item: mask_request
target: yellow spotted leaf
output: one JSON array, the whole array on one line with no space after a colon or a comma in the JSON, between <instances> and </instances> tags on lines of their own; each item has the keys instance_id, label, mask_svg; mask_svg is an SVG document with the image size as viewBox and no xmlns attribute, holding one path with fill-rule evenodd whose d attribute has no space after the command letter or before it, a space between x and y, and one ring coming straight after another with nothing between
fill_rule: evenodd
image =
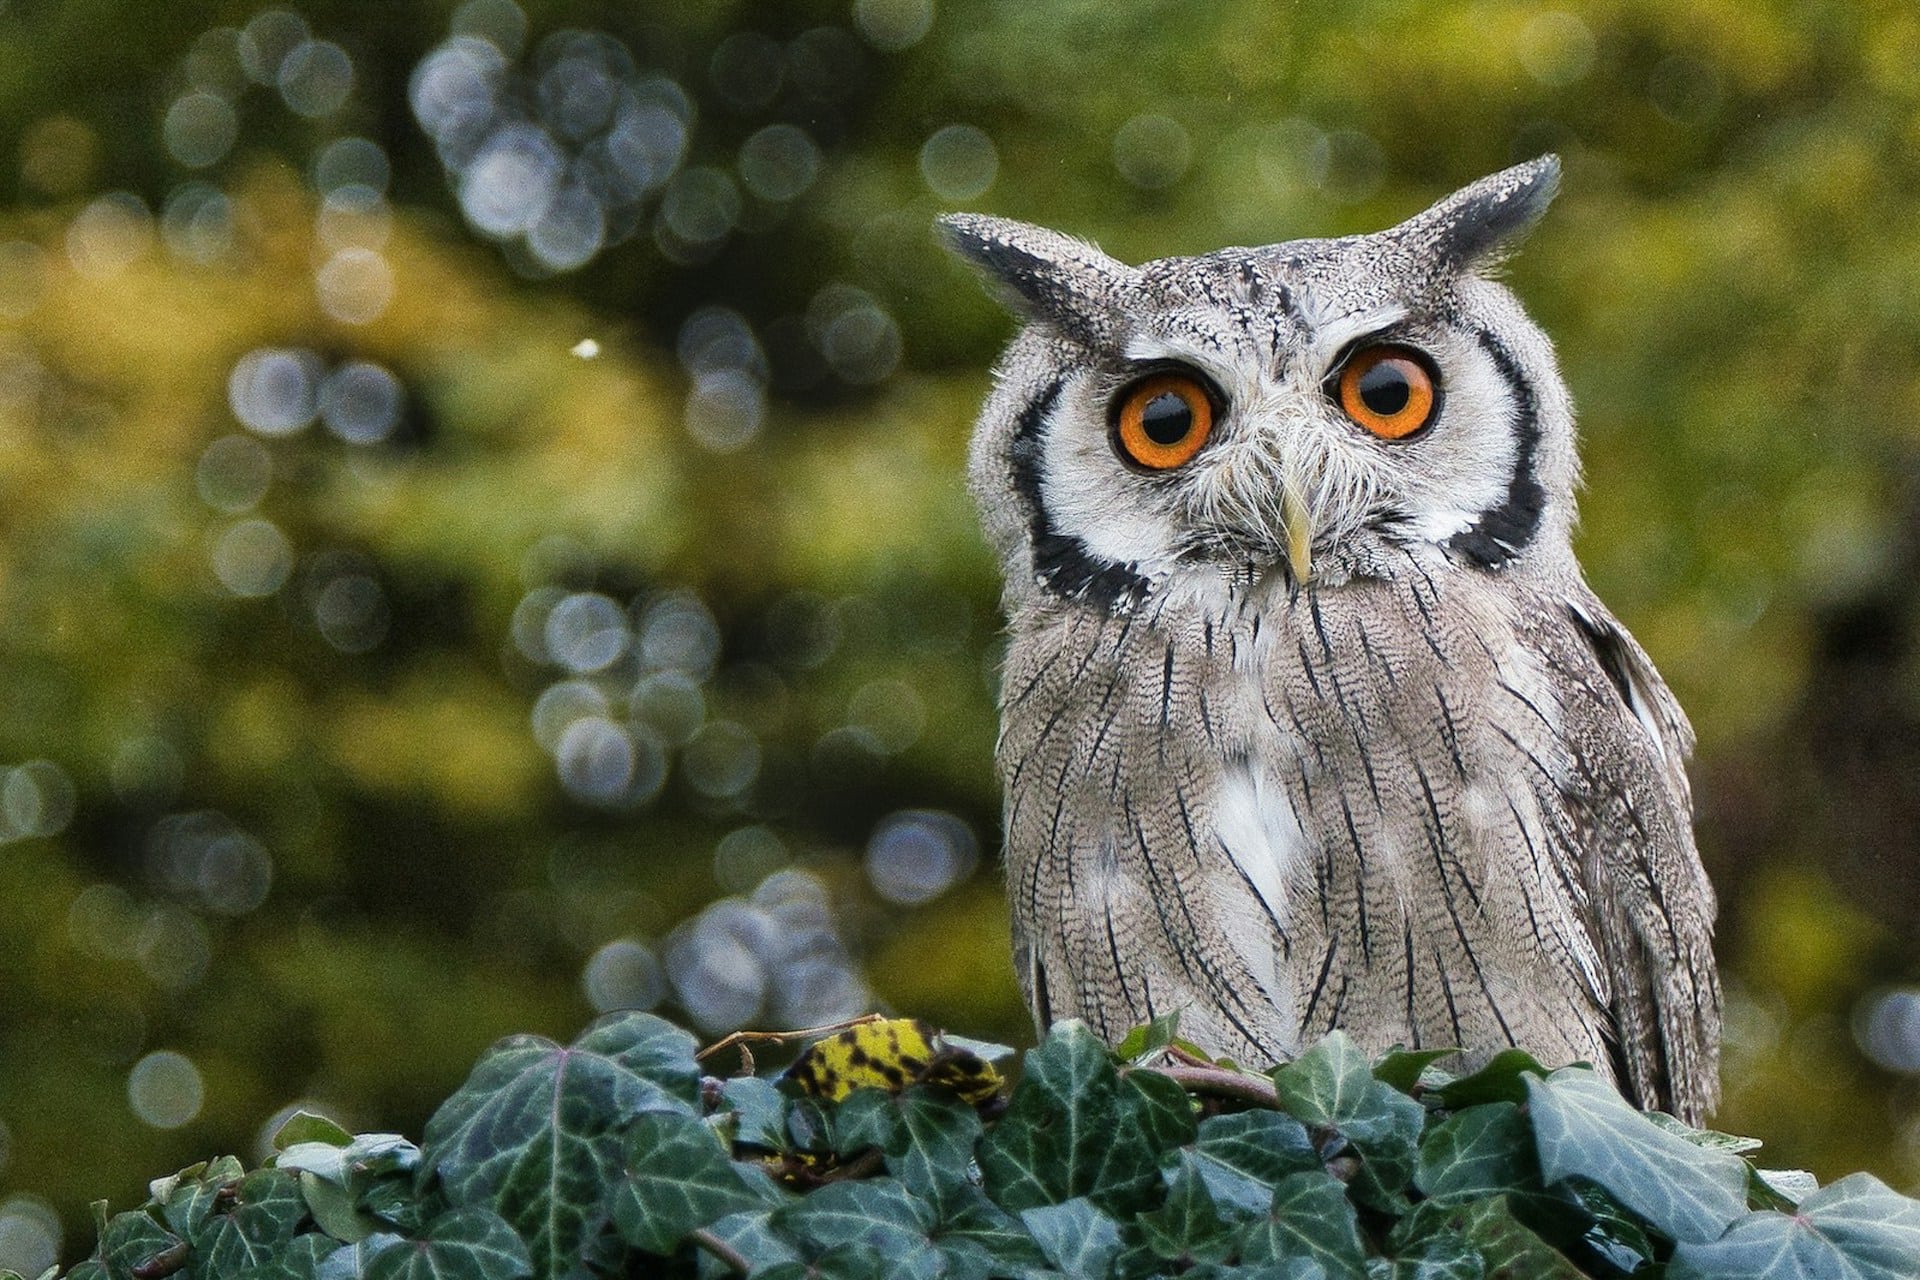
<instances>
[{"instance_id":1,"label":"yellow spotted leaf","mask_svg":"<svg viewBox=\"0 0 1920 1280\"><path fill-rule=\"evenodd\" d=\"M951 1043L929 1025L916 1019L887 1019L856 1024L816 1042L793 1063L786 1073L807 1094L831 1101L840 1101L859 1088L873 1087L897 1094L918 1083L941 1085L976 1107L997 1098L1003 1082L997 1069L970 1049Z\"/></svg>"}]
</instances>

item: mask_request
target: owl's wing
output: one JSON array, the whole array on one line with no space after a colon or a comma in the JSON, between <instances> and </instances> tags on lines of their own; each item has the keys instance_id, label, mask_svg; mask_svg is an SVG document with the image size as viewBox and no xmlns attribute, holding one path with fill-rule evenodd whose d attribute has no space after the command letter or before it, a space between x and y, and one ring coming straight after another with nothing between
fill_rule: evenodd
<instances>
[{"instance_id":1,"label":"owl's wing","mask_svg":"<svg viewBox=\"0 0 1920 1280\"><path fill-rule=\"evenodd\" d=\"M1531 623L1559 695L1563 731L1575 765L1561 785L1574 849L1578 850L1603 959L1612 980L1611 1004L1622 1085L1636 1091L1643 1105L1660 1107L1694 1123L1717 1102L1720 992L1711 943L1717 902L1695 851L1686 764L1695 740L1683 711L1639 644L1584 585L1561 605L1537 610Z\"/></svg>"}]
</instances>

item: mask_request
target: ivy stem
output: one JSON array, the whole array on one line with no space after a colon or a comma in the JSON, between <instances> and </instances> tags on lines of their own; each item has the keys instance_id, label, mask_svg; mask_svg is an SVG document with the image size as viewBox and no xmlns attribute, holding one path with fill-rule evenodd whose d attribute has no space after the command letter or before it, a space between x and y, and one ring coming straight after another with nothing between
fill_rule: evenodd
<instances>
[{"instance_id":1,"label":"ivy stem","mask_svg":"<svg viewBox=\"0 0 1920 1280\"><path fill-rule=\"evenodd\" d=\"M1167 1077L1188 1091L1236 1099L1271 1109L1280 1107L1277 1091L1272 1081L1264 1077L1218 1067L1195 1065L1165 1065L1134 1068L1138 1070L1152 1071Z\"/></svg>"},{"instance_id":2,"label":"ivy stem","mask_svg":"<svg viewBox=\"0 0 1920 1280\"><path fill-rule=\"evenodd\" d=\"M695 1053L696 1062L702 1062L728 1048L739 1048L744 1056L748 1055L748 1042L762 1042L780 1045L803 1039L819 1037L857 1026L885 1020L880 1013L870 1013L859 1017L819 1026L780 1032L745 1030L736 1031Z\"/></svg>"},{"instance_id":3,"label":"ivy stem","mask_svg":"<svg viewBox=\"0 0 1920 1280\"><path fill-rule=\"evenodd\" d=\"M835 1181L863 1179L877 1173L884 1167L885 1157L884 1151L877 1147L867 1149L843 1166L827 1175L822 1181Z\"/></svg>"},{"instance_id":4,"label":"ivy stem","mask_svg":"<svg viewBox=\"0 0 1920 1280\"><path fill-rule=\"evenodd\" d=\"M689 1234L688 1239L709 1253L736 1273L743 1276L751 1271L751 1261L731 1245L717 1237L707 1228L699 1228Z\"/></svg>"}]
</instances>

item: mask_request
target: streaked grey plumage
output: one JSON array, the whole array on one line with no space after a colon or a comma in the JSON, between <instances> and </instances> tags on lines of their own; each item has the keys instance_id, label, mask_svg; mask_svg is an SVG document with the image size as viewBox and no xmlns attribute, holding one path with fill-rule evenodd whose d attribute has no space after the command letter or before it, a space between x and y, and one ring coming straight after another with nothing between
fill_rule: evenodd
<instances>
[{"instance_id":1,"label":"streaked grey plumage","mask_svg":"<svg viewBox=\"0 0 1920 1280\"><path fill-rule=\"evenodd\" d=\"M966 214L943 220L943 231L1029 321L1004 358L973 443L972 485L1004 569L1011 639L1001 694L1008 878L1019 976L1040 1022L1078 1015L1108 1036L1178 1008L1183 1035L1242 1061L1275 1061L1336 1025L1376 1052L1395 1044L1462 1047L1471 1062L1516 1043L1549 1062L1588 1060L1643 1102L1696 1121L1716 1101L1719 992L1710 943L1715 904L1691 840L1687 720L1644 653L1586 586L1570 545L1577 473L1571 408L1548 342L1488 269L1543 213L1559 177L1551 156L1482 180L1389 231L1125 266L1083 243L1033 226ZM1399 440L1371 435L1348 398L1346 364L1384 350L1432 372L1433 406L1423 425ZM1190 459L1155 470L1116 423L1168 373L1212 402L1152 401L1163 435L1209 420Z\"/></svg>"}]
</instances>

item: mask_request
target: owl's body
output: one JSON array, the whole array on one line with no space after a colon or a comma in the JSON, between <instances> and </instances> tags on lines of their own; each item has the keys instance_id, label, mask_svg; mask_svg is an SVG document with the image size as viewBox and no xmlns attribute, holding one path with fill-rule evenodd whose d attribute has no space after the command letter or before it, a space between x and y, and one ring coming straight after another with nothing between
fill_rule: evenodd
<instances>
[{"instance_id":1,"label":"owl's body","mask_svg":"<svg viewBox=\"0 0 1920 1280\"><path fill-rule=\"evenodd\" d=\"M1557 170L1549 160L1494 176L1388 233L1124 266L1065 236L992 219L949 219L949 238L1000 282L1033 321L1008 353L973 447L973 485L1006 571L1010 640L1001 698L1008 879L1018 972L1039 1022L1078 1016L1109 1036L1178 1009L1184 1037L1245 1062L1274 1062L1336 1025L1367 1046L1461 1047L1472 1061L1517 1044L1548 1062L1588 1060L1640 1100L1696 1120L1715 1100L1719 1006L1710 942L1714 902L1691 842L1687 722L1645 655L1586 587L1569 543L1576 470L1570 409L1546 340L1483 268L1545 208Z\"/></svg>"}]
</instances>

